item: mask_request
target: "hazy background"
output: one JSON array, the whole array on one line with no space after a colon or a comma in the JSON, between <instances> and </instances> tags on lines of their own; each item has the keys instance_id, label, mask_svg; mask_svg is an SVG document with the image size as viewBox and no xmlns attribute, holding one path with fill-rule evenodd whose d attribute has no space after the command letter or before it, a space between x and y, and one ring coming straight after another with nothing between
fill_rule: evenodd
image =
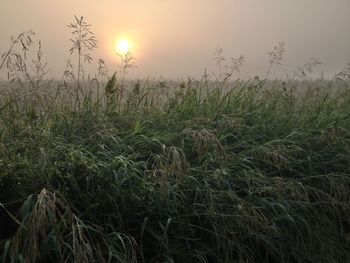
<instances>
[{"instance_id":1,"label":"hazy background","mask_svg":"<svg viewBox=\"0 0 350 263\"><path fill-rule=\"evenodd\" d=\"M42 40L44 55L49 64L52 76L57 76L63 72L64 65L68 57L70 30L66 25L74 20L73 15L83 16L90 23L100 45L93 55L94 59L101 58L105 60L111 71L117 68L118 60L114 50L115 39L122 35L128 36L132 42L138 68L129 73L129 77L163 76L167 78L176 78L190 76L201 76L206 67L209 72L215 69L213 54L218 45L222 47L227 57L245 55L246 61L240 77L263 75L266 70L268 58L267 54L277 42L285 41L286 51L282 66L274 70L275 76L291 73L311 57L317 57L323 64L318 67L317 74L324 70L328 77L341 70L350 59L350 0L141 0L130 0L126 1L108 0L91 1L83 0L0 0L0 54L10 45L10 38L25 30L32 29L36 31L36 40ZM94 71L98 67L95 59L89 70Z\"/></svg>"}]
</instances>

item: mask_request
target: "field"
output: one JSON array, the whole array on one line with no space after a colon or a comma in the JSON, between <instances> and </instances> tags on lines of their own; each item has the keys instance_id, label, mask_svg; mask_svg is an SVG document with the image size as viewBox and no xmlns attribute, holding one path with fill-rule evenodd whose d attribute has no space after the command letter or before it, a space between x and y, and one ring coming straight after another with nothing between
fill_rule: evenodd
<instances>
[{"instance_id":1,"label":"field","mask_svg":"<svg viewBox=\"0 0 350 263\"><path fill-rule=\"evenodd\" d=\"M92 94L85 83L76 102L74 84L61 87L59 94L45 91L58 86L47 83L39 90L33 89L29 83L3 84L0 117L0 143L1 257L4 262L85 262L344 262L349 259L350 225L350 131L350 91L348 82L332 81L261 81L257 79L226 83L224 87L215 81L191 80L168 85L166 81L152 82L129 82L121 97L117 79L101 86L100 94Z\"/></svg>"},{"instance_id":2,"label":"field","mask_svg":"<svg viewBox=\"0 0 350 263\"><path fill-rule=\"evenodd\" d=\"M30 73L24 59L11 48L2 57L1 70L6 61L12 80L0 82L0 261L5 262L266 262L350 262L350 84L345 71L334 80L316 79L312 80L303 75L299 79L269 80L256 78L232 81L232 73L238 70L243 60L237 59L230 72L219 72L215 77L191 78L181 81L153 80L125 81L126 72L132 68L132 56L124 55L118 74L107 75L101 60L98 73L92 78L84 78L79 47L73 50L80 60L76 70L68 63L62 80L47 80L40 47L34 62L34 73ZM282 45L278 48L266 74L281 60ZM19 36L25 49L30 44L31 31ZM299 73L309 72L318 61L311 61Z\"/></svg>"}]
</instances>

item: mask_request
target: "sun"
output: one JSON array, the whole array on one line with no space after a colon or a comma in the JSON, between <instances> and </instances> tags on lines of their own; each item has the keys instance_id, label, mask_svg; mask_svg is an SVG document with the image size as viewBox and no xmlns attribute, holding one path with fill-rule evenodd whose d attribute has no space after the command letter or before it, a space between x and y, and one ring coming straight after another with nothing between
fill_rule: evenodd
<instances>
[{"instance_id":1,"label":"sun","mask_svg":"<svg viewBox=\"0 0 350 263\"><path fill-rule=\"evenodd\" d=\"M116 42L116 51L118 54L122 54L122 55L127 53L131 51L131 46L130 42L126 39L122 39Z\"/></svg>"}]
</instances>

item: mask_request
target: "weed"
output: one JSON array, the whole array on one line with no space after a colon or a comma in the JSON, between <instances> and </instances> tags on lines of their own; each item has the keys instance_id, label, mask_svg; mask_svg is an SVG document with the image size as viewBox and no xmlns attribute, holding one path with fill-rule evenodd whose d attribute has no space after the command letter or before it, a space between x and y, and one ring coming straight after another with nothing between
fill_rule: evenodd
<instances>
[{"instance_id":1,"label":"weed","mask_svg":"<svg viewBox=\"0 0 350 263\"><path fill-rule=\"evenodd\" d=\"M109 76L103 60L98 61L98 71L93 80L82 82L83 59L90 61L90 52L96 47L96 41L85 20L76 18L70 26L73 30L73 46L70 53L77 53L78 67L76 72L69 58L62 80L58 82L45 82L46 64L43 60L40 43L33 70L29 72L24 56L31 44L31 31L21 34L2 57L1 66L16 61L20 74L27 72L30 79L5 84L1 89L0 104L0 259L6 262L349 262L350 208L350 146L350 95L346 72L338 76L344 81L330 80L312 80L306 77L318 63L310 61L298 69L305 72L300 80L263 80L257 79L231 81L234 73L238 73L244 62L243 56L226 63L222 49L217 49L216 60L219 72L212 81L208 73L200 80L190 78L177 82L163 80L127 81L123 78L134 62L131 54L121 59L122 78L117 80L117 73ZM285 45L279 44L270 54L269 66L266 76L270 76L273 66L281 64ZM23 41L23 51L16 51ZM72 80L77 89L71 90Z\"/></svg>"}]
</instances>

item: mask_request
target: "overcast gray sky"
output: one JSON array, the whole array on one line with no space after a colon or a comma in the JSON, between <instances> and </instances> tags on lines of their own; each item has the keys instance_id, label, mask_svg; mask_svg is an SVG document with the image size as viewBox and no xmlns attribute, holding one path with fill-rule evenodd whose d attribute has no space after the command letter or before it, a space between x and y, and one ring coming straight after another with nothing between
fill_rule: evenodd
<instances>
[{"instance_id":1,"label":"overcast gray sky","mask_svg":"<svg viewBox=\"0 0 350 263\"><path fill-rule=\"evenodd\" d=\"M299 66L303 64L311 57L317 57L323 64L318 68L318 72L325 71L329 76L341 70L350 59L350 0L130 0L126 1L108 0L25 0L0 0L0 52L3 53L10 44L10 38L25 30L32 29L36 32L36 40L41 40L45 57L54 76L62 72L68 56L70 32L66 25L73 21L73 15L82 16L90 23L100 45L93 55L94 59L101 58L106 61L111 71L117 68L118 59L115 53L115 41L121 36L126 36L130 39L138 68L129 73L131 77L163 76L169 78L192 76L201 76L205 68L215 71L215 64L212 56L217 46L222 46L226 57L245 55L246 61L240 77L263 75L267 68L268 53L277 42L285 41L286 50L282 65L274 70L275 75L290 74ZM90 69L97 68L96 59Z\"/></svg>"}]
</instances>

